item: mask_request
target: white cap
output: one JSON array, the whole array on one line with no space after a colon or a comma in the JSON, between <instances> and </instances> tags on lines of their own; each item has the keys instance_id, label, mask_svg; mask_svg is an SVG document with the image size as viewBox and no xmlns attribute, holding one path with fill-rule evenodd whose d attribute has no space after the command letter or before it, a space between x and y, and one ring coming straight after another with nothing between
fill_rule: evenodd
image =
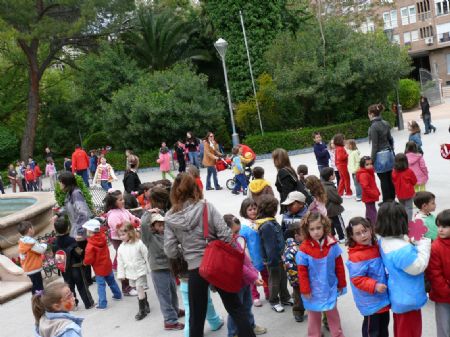
<instances>
[{"instance_id":1,"label":"white cap","mask_svg":"<svg viewBox=\"0 0 450 337\"><path fill-rule=\"evenodd\" d=\"M151 216L150 224L154 224L153 223L158 221L160 222L164 222L164 217L159 213L153 213Z\"/></svg>"},{"instance_id":2,"label":"white cap","mask_svg":"<svg viewBox=\"0 0 450 337\"><path fill-rule=\"evenodd\" d=\"M289 205L296 201L303 203L305 203L306 198L304 194L301 192L297 191L293 191L289 193L285 201L280 204L285 205Z\"/></svg>"},{"instance_id":3,"label":"white cap","mask_svg":"<svg viewBox=\"0 0 450 337\"><path fill-rule=\"evenodd\" d=\"M101 224L100 223L97 219L90 219L81 226L87 230L94 232L98 232L100 229Z\"/></svg>"}]
</instances>

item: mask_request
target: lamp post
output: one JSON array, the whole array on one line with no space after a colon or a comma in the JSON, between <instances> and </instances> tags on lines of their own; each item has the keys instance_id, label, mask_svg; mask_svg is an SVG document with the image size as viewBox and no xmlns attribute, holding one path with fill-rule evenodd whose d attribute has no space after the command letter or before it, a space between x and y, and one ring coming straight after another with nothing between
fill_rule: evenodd
<instances>
[{"instance_id":1,"label":"lamp post","mask_svg":"<svg viewBox=\"0 0 450 337\"><path fill-rule=\"evenodd\" d=\"M215 47L221 58L224 74L228 103L231 121L232 127L232 142L233 146L237 146L239 143L239 137L236 131L235 127L233 111L231 98L228 81L227 74L227 72L225 60L225 56L228 45L227 41L221 38L219 38L214 44Z\"/></svg>"},{"instance_id":2,"label":"lamp post","mask_svg":"<svg viewBox=\"0 0 450 337\"><path fill-rule=\"evenodd\" d=\"M402 107L400 103L399 98L398 88L399 78L395 86L397 104L397 114L398 130L403 130L404 128L404 124L402 112ZM384 32L388 40L392 43L393 43L393 38L394 32L392 28L385 28Z\"/></svg>"}]
</instances>

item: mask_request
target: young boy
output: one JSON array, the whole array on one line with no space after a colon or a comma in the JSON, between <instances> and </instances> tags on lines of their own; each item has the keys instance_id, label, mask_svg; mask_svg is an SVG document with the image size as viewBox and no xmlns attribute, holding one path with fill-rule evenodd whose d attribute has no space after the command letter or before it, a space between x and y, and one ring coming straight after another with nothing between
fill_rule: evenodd
<instances>
[{"instance_id":1,"label":"young boy","mask_svg":"<svg viewBox=\"0 0 450 337\"><path fill-rule=\"evenodd\" d=\"M334 184L335 176L334 169L327 167L322 169L321 174L322 183L327 194L327 203L326 205L328 218L332 221L332 231L333 235L338 234L339 242L342 243L345 241L345 226L341 215L344 211L344 207L342 206L343 200L341 196L339 196L338 192Z\"/></svg>"},{"instance_id":2,"label":"young boy","mask_svg":"<svg viewBox=\"0 0 450 337\"><path fill-rule=\"evenodd\" d=\"M64 281L67 283L75 298L76 307L78 304L78 299L76 298L75 285L87 310L93 308L95 303L88 288L89 287L82 265L83 260L82 259L83 250L78 245L76 240L69 235L70 223L64 216L60 216L54 221L54 226L56 234L56 239L54 248L54 252L60 250L64 251L66 258L66 269L62 273Z\"/></svg>"},{"instance_id":3,"label":"young boy","mask_svg":"<svg viewBox=\"0 0 450 337\"><path fill-rule=\"evenodd\" d=\"M113 293L113 299L118 300L122 300L122 294L114 277L110 255L105 232L100 230L100 223L97 219L92 219L81 225L87 232L87 244L83 263L88 266L91 265L95 272L99 298L96 309L103 310L107 309L106 289L106 282Z\"/></svg>"},{"instance_id":4,"label":"young boy","mask_svg":"<svg viewBox=\"0 0 450 337\"><path fill-rule=\"evenodd\" d=\"M36 163L34 167L33 171L35 178L35 189L38 191L42 191L42 180L41 175L42 177L42 171L38 163Z\"/></svg>"},{"instance_id":5,"label":"young boy","mask_svg":"<svg viewBox=\"0 0 450 337\"><path fill-rule=\"evenodd\" d=\"M164 217L158 213L150 213L148 210L142 217L141 225L142 241L148 249L148 259L150 266L152 279L155 291L159 301L162 314L164 318L164 330L180 330L184 329L184 324L178 322L179 318L185 315L184 310L179 309L178 302L176 283L175 279L170 270L170 265L168 257L164 254Z\"/></svg>"},{"instance_id":6,"label":"young boy","mask_svg":"<svg viewBox=\"0 0 450 337\"><path fill-rule=\"evenodd\" d=\"M269 280L270 296L269 301L274 311L280 313L284 311L283 305L293 305L293 301L291 298L287 288L287 277L283 265L281 256L284 250L285 243L281 227L278 223L275 218L278 206L278 201L275 197L268 195L263 195L258 206L258 220L256 220L257 229L261 239L261 251L263 259L268 268L269 276Z\"/></svg>"},{"instance_id":7,"label":"young boy","mask_svg":"<svg viewBox=\"0 0 450 337\"><path fill-rule=\"evenodd\" d=\"M237 146L235 146L232 150L233 157L232 158L233 172L235 175L235 185L232 191L232 194L238 195L241 188L242 186L243 194L243 195L247 195L247 188L248 186L246 177L244 173L244 167L241 161L241 157L240 156L242 151L241 147Z\"/></svg>"},{"instance_id":8,"label":"young boy","mask_svg":"<svg viewBox=\"0 0 450 337\"><path fill-rule=\"evenodd\" d=\"M435 302L435 315L437 332L436 337L446 337L450 336L450 249L450 208L438 214L436 221L438 229L438 238L432 243L429 263L426 272L426 276L431 285L431 290L429 294L431 300Z\"/></svg>"},{"instance_id":9,"label":"young boy","mask_svg":"<svg viewBox=\"0 0 450 337\"><path fill-rule=\"evenodd\" d=\"M304 194L298 191L294 191L289 193L286 199L282 204L287 206L287 211L283 214L281 226L283 234L285 240L288 238L287 233L298 224L306 213L308 209L305 205L306 198Z\"/></svg>"},{"instance_id":10,"label":"young boy","mask_svg":"<svg viewBox=\"0 0 450 337\"><path fill-rule=\"evenodd\" d=\"M298 269L295 257L298 251L299 246L303 240L302 240L300 223L295 223L286 233L287 238L286 243L286 247L282 257L289 282L293 289L292 297L294 300L294 304L292 310L294 316L295 322L304 322L304 317L305 309L300 294L299 289Z\"/></svg>"},{"instance_id":11,"label":"young boy","mask_svg":"<svg viewBox=\"0 0 450 337\"><path fill-rule=\"evenodd\" d=\"M44 289L42 275L41 275L43 256L47 248L47 244L43 243L38 243L33 237L35 233L32 223L28 221L21 221L18 226L17 229L21 236L18 243L19 252L19 256L22 268L32 282L32 294L34 295L36 292Z\"/></svg>"},{"instance_id":12,"label":"young boy","mask_svg":"<svg viewBox=\"0 0 450 337\"><path fill-rule=\"evenodd\" d=\"M318 166L319 174L324 167L329 167L330 154L329 153L326 145L323 141L322 143L322 138L320 133L316 131L316 132L313 133L314 147L314 152Z\"/></svg>"},{"instance_id":13,"label":"young boy","mask_svg":"<svg viewBox=\"0 0 450 337\"><path fill-rule=\"evenodd\" d=\"M24 174L24 176L26 183L26 191L30 192L31 191L36 191L37 189L36 182L36 178L33 169L32 169L30 164L27 164Z\"/></svg>"},{"instance_id":14,"label":"young boy","mask_svg":"<svg viewBox=\"0 0 450 337\"><path fill-rule=\"evenodd\" d=\"M266 194L274 196L273 190L268 181L264 179L264 169L261 167L254 167L252 171L254 179L250 183L248 187L250 192L250 196L258 205L259 199L260 201L261 196Z\"/></svg>"},{"instance_id":15,"label":"young boy","mask_svg":"<svg viewBox=\"0 0 450 337\"><path fill-rule=\"evenodd\" d=\"M436 239L438 235L438 229L436 225L436 219L432 212L436 210L435 196L432 192L422 191L421 192L417 192L414 198L414 204L419 210L414 217L414 221L419 219L423 221L428 230L424 237L430 238L432 240Z\"/></svg>"}]
</instances>

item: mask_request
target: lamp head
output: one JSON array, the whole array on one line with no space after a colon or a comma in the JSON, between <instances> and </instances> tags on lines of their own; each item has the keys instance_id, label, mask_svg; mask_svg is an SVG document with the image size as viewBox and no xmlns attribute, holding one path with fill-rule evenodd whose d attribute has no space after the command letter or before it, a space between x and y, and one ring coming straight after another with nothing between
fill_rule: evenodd
<instances>
[{"instance_id":1,"label":"lamp head","mask_svg":"<svg viewBox=\"0 0 450 337\"><path fill-rule=\"evenodd\" d=\"M227 41L221 38L219 38L214 44L215 47L217 51L221 57L222 58L226 57L225 56L228 45Z\"/></svg>"}]
</instances>

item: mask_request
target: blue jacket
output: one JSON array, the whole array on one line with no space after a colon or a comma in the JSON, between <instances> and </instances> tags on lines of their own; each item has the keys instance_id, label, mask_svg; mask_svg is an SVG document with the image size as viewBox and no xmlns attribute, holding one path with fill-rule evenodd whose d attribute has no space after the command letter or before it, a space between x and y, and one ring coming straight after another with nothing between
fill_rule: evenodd
<instances>
[{"instance_id":1,"label":"blue jacket","mask_svg":"<svg viewBox=\"0 0 450 337\"><path fill-rule=\"evenodd\" d=\"M72 315L66 312L46 312L41 318L39 322L39 326L36 326L35 331L35 337L82 337L81 326L83 319Z\"/></svg>"},{"instance_id":2,"label":"blue jacket","mask_svg":"<svg viewBox=\"0 0 450 337\"><path fill-rule=\"evenodd\" d=\"M251 227L251 224L247 222L249 220L243 220L241 223L241 227L239 235L245 239L252 262L254 267L259 271L263 270L265 266L264 265L263 259L261 255L261 240L259 235L257 231Z\"/></svg>"},{"instance_id":3,"label":"blue jacket","mask_svg":"<svg viewBox=\"0 0 450 337\"><path fill-rule=\"evenodd\" d=\"M282 232L281 227L278 223L274 218L267 218L265 219L257 220L256 223L260 225L258 230L261 240L261 254L264 261L268 267L275 267L279 266L282 260L282 256L285 244L284 238Z\"/></svg>"},{"instance_id":4,"label":"blue jacket","mask_svg":"<svg viewBox=\"0 0 450 337\"><path fill-rule=\"evenodd\" d=\"M301 220L308 210L308 207L305 206L304 208L297 213L296 214L292 214L288 211L283 214L281 225L282 230L285 241L287 238L286 232L293 227L296 223L300 223Z\"/></svg>"},{"instance_id":5,"label":"blue jacket","mask_svg":"<svg viewBox=\"0 0 450 337\"><path fill-rule=\"evenodd\" d=\"M409 134L409 141L416 143L419 153L422 153L423 155L422 144L420 133Z\"/></svg>"},{"instance_id":6,"label":"blue jacket","mask_svg":"<svg viewBox=\"0 0 450 337\"><path fill-rule=\"evenodd\" d=\"M330 155L328 151L327 147L325 143L321 142L322 143L314 143L314 151L318 165L327 166L329 165Z\"/></svg>"}]
</instances>

